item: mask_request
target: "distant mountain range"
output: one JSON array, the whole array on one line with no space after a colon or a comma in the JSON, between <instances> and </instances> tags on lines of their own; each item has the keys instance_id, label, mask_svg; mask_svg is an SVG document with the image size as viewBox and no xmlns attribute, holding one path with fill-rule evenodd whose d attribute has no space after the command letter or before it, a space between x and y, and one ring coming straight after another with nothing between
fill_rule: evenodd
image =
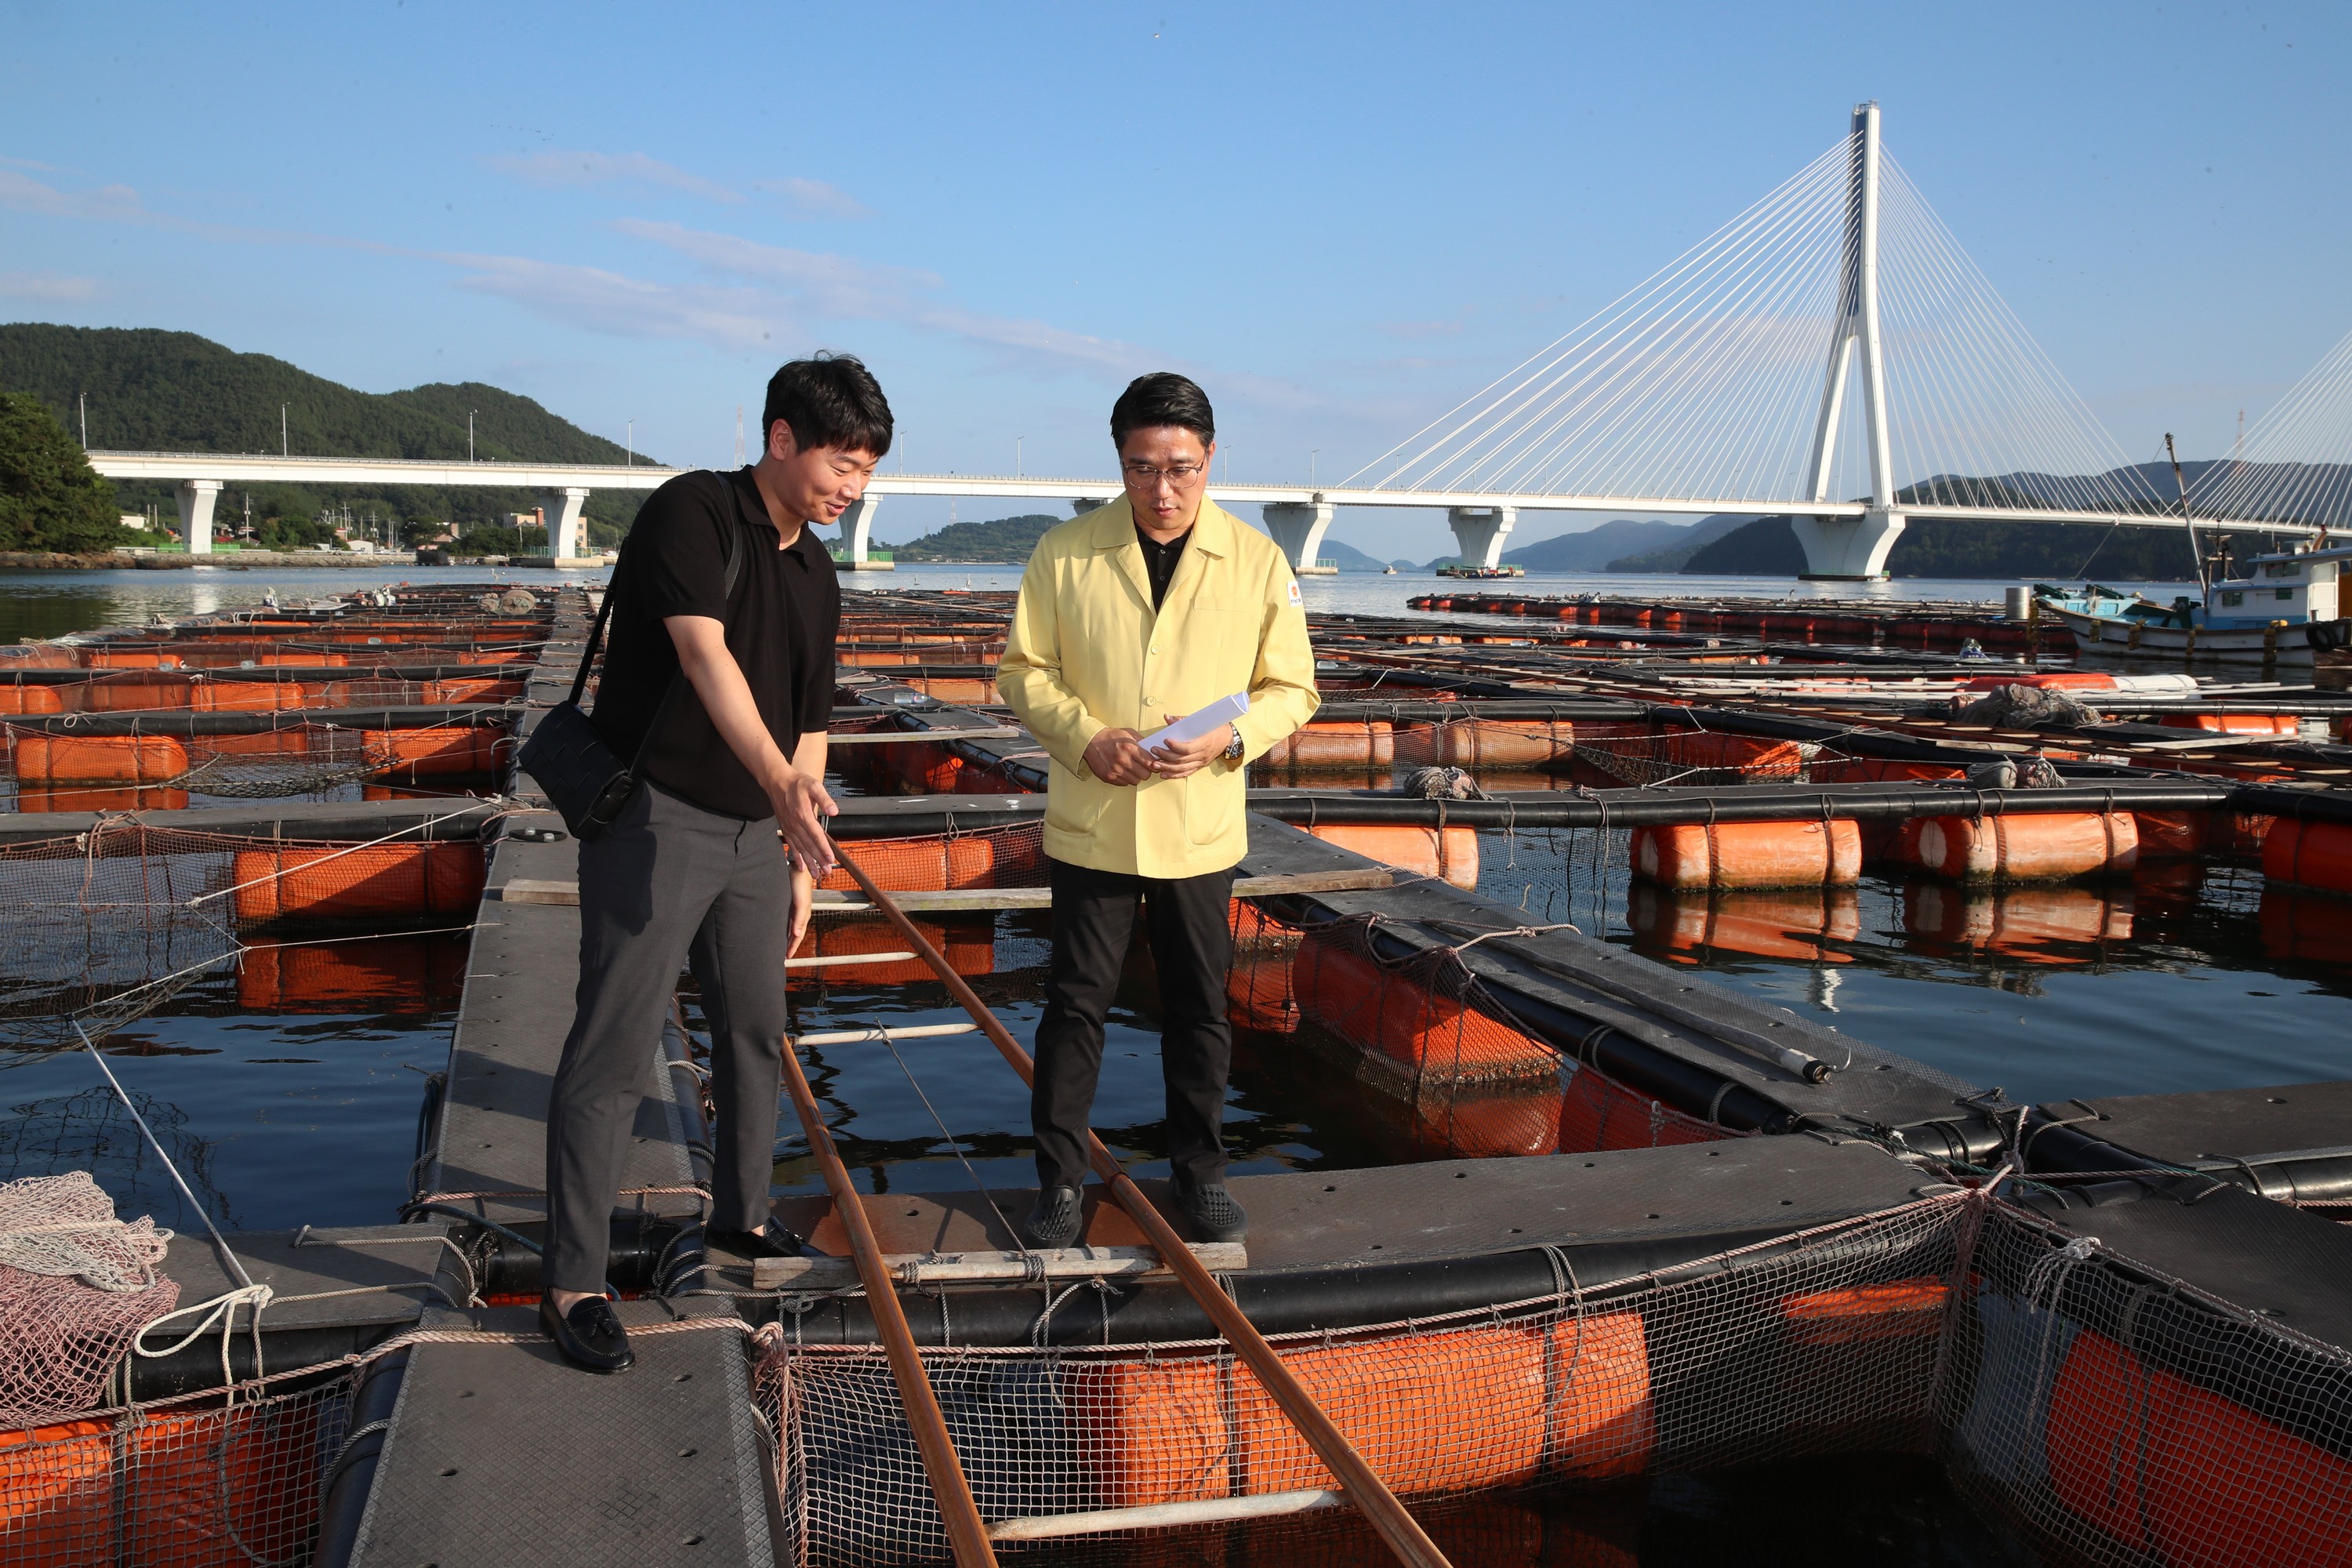
<instances>
[{"instance_id":1,"label":"distant mountain range","mask_svg":"<svg viewBox=\"0 0 2352 1568\"><path fill-rule=\"evenodd\" d=\"M1751 520L1742 516L1710 516L1685 523L1617 519L1591 529L1562 534L1504 552L1502 561L1531 572L1597 573L1601 572L1673 573L1692 552ZM1398 565L1425 572L1458 560L1458 553L1447 552L1424 563L1398 562Z\"/></svg>"},{"instance_id":2,"label":"distant mountain range","mask_svg":"<svg viewBox=\"0 0 2352 1568\"><path fill-rule=\"evenodd\" d=\"M1990 521L1912 519L1888 552L1887 572L1895 577L2069 581L2090 577L2135 582L2176 582L2195 577L2195 564L2184 534L2140 528ZM1807 570L1803 552L1786 518L1759 518L1699 548L1678 570L1686 574L1790 577Z\"/></svg>"}]
</instances>

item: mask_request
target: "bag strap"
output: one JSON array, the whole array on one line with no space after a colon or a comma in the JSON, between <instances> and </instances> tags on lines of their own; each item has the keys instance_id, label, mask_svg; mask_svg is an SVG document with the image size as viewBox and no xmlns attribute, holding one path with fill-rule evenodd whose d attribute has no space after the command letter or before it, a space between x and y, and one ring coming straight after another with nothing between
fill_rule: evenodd
<instances>
[{"instance_id":1,"label":"bag strap","mask_svg":"<svg viewBox=\"0 0 2352 1568\"><path fill-rule=\"evenodd\" d=\"M734 504L723 520L720 538L723 563L723 599L730 599L740 577L741 563L738 537L741 510L740 494L731 476L720 476L729 500ZM681 667L667 688L631 760L628 770L633 777L639 775L651 742L683 691L690 687ZM608 591L606 608L612 596Z\"/></svg>"}]
</instances>

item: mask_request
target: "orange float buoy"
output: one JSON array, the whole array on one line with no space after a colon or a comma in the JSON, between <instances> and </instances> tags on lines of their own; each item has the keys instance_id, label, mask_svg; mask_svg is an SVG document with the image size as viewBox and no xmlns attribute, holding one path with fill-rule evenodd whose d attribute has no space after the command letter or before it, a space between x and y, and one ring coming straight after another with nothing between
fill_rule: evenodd
<instances>
[{"instance_id":1,"label":"orange float buoy","mask_svg":"<svg viewBox=\"0 0 2352 1568\"><path fill-rule=\"evenodd\" d=\"M1903 826L1895 841L1894 859L1929 873L1965 881L2036 881L2130 871L2138 858L2137 830L2132 813L2116 812L1974 817L1945 816L1913 819Z\"/></svg>"},{"instance_id":2,"label":"orange float buoy","mask_svg":"<svg viewBox=\"0 0 2352 1568\"><path fill-rule=\"evenodd\" d=\"M1397 766L1533 767L1572 754L1576 727L1569 721L1517 721L1472 718L1436 723L1408 724L1398 729L1393 736L1393 762Z\"/></svg>"},{"instance_id":3,"label":"orange float buoy","mask_svg":"<svg viewBox=\"0 0 2352 1568\"><path fill-rule=\"evenodd\" d=\"M10 1561L43 1568L78 1568L97 1559L112 1537L114 1508L114 1420L79 1420L0 1433L0 1475L5 1475L5 1513L0 1513L0 1542L6 1546Z\"/></svg>"},{"instance_id":4,"label":"orange float buoy","mask_svg":"<svg viewBox=\"0 0 2352 1568\"><path fill-rule=\"evenodd\" d=\"M190 706L191 680L160 676L142 679L101 679L86 683L81 691L81 710L90 712L131 711L186 709Z\"/></svg>"},{"instance_id":5,"label":"orange float buoy","mask_svg":"<svg viewBox=\"0 0 2352 1568\"><path fill-rule=\"evenodd\" d=\"M1517 1087L1500 1092L1459 1088L1416 1097L1412 1104L1415 1155L1422 1159L1524 1157L1551 1154L1558 1150L1562 1114L1562 1100L1557 1089Z\"/></svg>"},{"instance_id":6,"label":"orange float buoy","mask_svg":"<svg viewBox=\"0 0 2352 1568\"><path fill-rule=\"evenodd\" d=\"M2113 676L2104 672L2066 670L2041 672L2022 675L1980 676L1958 682L1958 689L1964 690L1991 690L2013 684L2049 689L2113 689L2116 686Z\"/></svg>"},{"instance_id":7,"label":"orange float buoy","mask_svg":"<svg viewBox=\"0 0 2352 1568\"><path fill-rule=\"evenodd\" d=\"M502 731L492 728L461 726L362 731L370 755L386 759L375 776L411 780L420 777L495 773L501 760Z\"/></svg>"},{"instance_id":8,"label":"orange float buoy","mask_svg":"<svg viewBox=\"0 0 2352 1568\"><path fill-rule=\"evenodd\" d=\"M2313 888L2334 893L2352 893L2352 824L2281 817L2267 835L2261 848L2263 876L2273 882Z\"/></svg>"},{"instance_id":9,"label":"orange float buoy","mask_svg":"<svg viewBox=\"0 0 2352 1568\"><path fill-rule=\"evenodd\" d=\"M1963 777L1966 770L1949 765L1898 760L1861 757L1818 758L1806 769L1811 782L1828 783L1944 781Z\"/></svg>"},{"instance_id":10,"label":"orange float buoy","mask_svg":"<svg viewBox=\"0 0 2352 1568\"><path fill-rule=\"evenodd\" d=\"M231 879L238 919L257 922L291 916L341 919L474 912L486 882L486 853L479 843L449 841L346 849L332 846L278 846L240 850L232 857Z\"/></svg>"},{"instance_id":11,"label":"orange float buoy","mask_svg":"<svg viewBox=\"0 0 2352 1568\"><path fill-rule=\"evenodd\" d=\"M1339 940L1311 930L1300 942L1291 963L1292 994L1302 1014L1348 1043L1376 1053L1415 1074L1439 1079L1539 1079L1558 1071L1559 1058L1549 1047L1515 1028L1450 998L1433 993L1405 973L1389 968Z\"/></svg>"},{"instance_id":12,"label":"orange float buoy","mask_svg":"<svg viewBox=\"0 0 2352 1568\"><path fill-rule=\"evenodd\" d=\"M303 708L309 698L325 695L324 684L310 685L292 681L205 680L190 686L188 705L194 711L264 711Z\"/></svg>"},{"instance_id":13,"label":"orange float buoy","mask_svg":"<svg viewBox=\"0 0 2352 1568\"><path fill-rule=\"evenodd\" d=\"M1033 832L1017 829L1009 832L872 840L858 844L856 853L860 864L885 891L913 892L1033 885L1042 879L1043 859ZM819 885L824 889L854 892L858 885L845 868L835 868Z\"/></svg>"},{"instance_id":14,"label":"orange float buoy","mask_svg":"<svg viewBox=\"0 0 2352 1568\"><path fill-rule=\"evenodd\" d=\"M1268 749L1258 761L1267 767L1301 769L1388 767L1394 760L1394 728L1389 720L1369 721L1310 721Z\"/></svg>"},{"instance_id":15,"label":"orange float buoy","mask_svg":"<svg viewBox=\"0 0 2352 1568\"><path fill-rule=\"evenodd\" d=\"M2051 1489L2064 1506L2130 1551L2168 1563L2226 1565L2346 1563L2352 1560L2352 1462L2283 1428L2238 1403L2151 1366L2102 1334L2078 1331L2051 1390L2044 1439Z\"/></svg>"},{"instance_id":16,"label":"orange float buoy","mask_svg":"<svg viewBox=\"0 0 2352 1568\"><path fill-rule=\"evenodd\" d=\"M2162 716L2159 721L2162 727L2237 734L2269 734L2294 735L2298 732L2298 721L2295 715L2282 714L2209 713L2172 713Z\"/></svg>"},{"instance_id":17,"label":"orange float buoy","mask_svg":"<svg viewBox=\"0 0 2352 1568\"><path fill-rule=\"evenodd\" d=\"M908 952L908 945L896 930L881 921L851 919L816 922L794 956L841 956ZM917 921L916 927L960 975L974 976L992 973L994 923L987 918L942 923ZM830 965L803 973L796 983L806 984L812 975L827 984L902 984L936 979L927 962L919 957L874 963Z\"/></svg>"},{"instance_id":18,"label":"orange float buoy","mask_svg":"<svg viewBox=\"0 0 2352 1568\"><path fill-rule=\"evenodd\" d=\"M12 683L0 686L0 714L44 714L62 712L66 708L58 689L49 686Z\"/></svg>"},{"instance_id":19,"label":"orange float buoy","mask_svg":"<svg viewBox=\"0 0 2352 1568\"><path fill-rule=\"evenodd\" d=\"M1396 868L1468 889L1476 888L1480 866L1477 831L1465 827L1437 828L1399 824L1368 824L1360 825L1318 825L1309 829L1313 836Z\"/></svg>"},{"instance_id":20,"label":"orange float buoy","mask_svg":"<svg viewBox=\"0 0 2352 1568\"><path fill-rule=\"evenodd\" d=\"M299 1398L213 1410L149 1412L128 1430L128 1467L135 1480L131 1513L135 1543L127 1562L187 1568L250 1568L251 1563L295 1562L307 1552L317 1512L315 1455L326 1436L327 1404Z\"/></svg>"},{"instance_id":21,"label":"orange float buoy","mask_svg":"<svg viewBox=\"0 0 2352 1568\"><path fill-rule=\"evenodd\" d=\"M159 784L181 777L190 770L186 749L177 738L158 735L94 736L18 732L13 745L16 775L22 784L72 783Z\"/></svg>"},{"instance_id":22,"label":"orange float buoy","mask_svg":"<svg viewBox=\"0 0 2352 1568\"><path fill-rule=\"evenodd\" d=\"M1645 1333L1639 1313L1615 1312L1541 1327L1486 1327L1366 1342L1284 1348L1282 1359L1351 1444L1393 1489L1403 1494L1518 1484L1543 1474L1596 1478L1640 1473L1655 1443ZM1248 1370L1213 1360L1169 1358L1082 1366L1076 1373L1070 1415L1104 1507L1124 1508L1334 1486L1336 1481ZM1546 1369L1573 1365L1572 1378L1548 1377Z\"/></svg>"},{"instance_id":23,"label":"orange float buoy","mask_svg":"<svg viewBox=\"0 0 2352 1568\"><path fill-rule=\"evenodd\" d=\"M1748 823L1640 827L1633 835L1628 857L1635 876L1675 889L1776 888L1855 883L1861 878L1862 852L1859 828L1852 820Z\"/></svg>"},{"instance_id":24,"label":"orange float buoy","mask_svg":"<svg viewBox=\"0 0 2352 1568\"><path fill-rule=\"evenodd\" d=\"M1729 1130L1706 1123L1638 1093L1591 1066L1570 1062L1562 1098L1558 1149L1564 1153L1656 1147L1717 1141L1734 1135Z\"/></svg>"},{"instance_id":25,"label":"orange float buoy","mask_svg":"<svg viewBox=\"0 0 2352 1568\"><path fill-rule=\"evenodd\" d=\"M1935 1336L1940 1331L1949 1289L1939 1278L1926 1276L1907 1279L1789 1296L1779 1302L1784 1337L1791 1343L1818 1346L1859 1344L1885 1340Z\"/></svg>"},{"instance_id":26,"label":"orange float buoy","mask_svg":"<svg viewBox=\"0 0 2352 1568\"><path fill-rule=\"evenodd\" d=\"M2214 814L2207 811L2191 810L2173 812L2141 812L2134 814L2142 860L2163 858L2200 858L2206 850Z\"/></svg>"},{"instance_id":27,"label":"orange float buoy","mask_svg":"<svg viewBox=\"0 0 2352 1568\"><path fill-rule=\"evenodd\" d=\"M425 682L422 699L425 705L433 706L471 703L502 702L522 695L524 682L490 677L474 677Z\"/></svg>"}]
</instances>

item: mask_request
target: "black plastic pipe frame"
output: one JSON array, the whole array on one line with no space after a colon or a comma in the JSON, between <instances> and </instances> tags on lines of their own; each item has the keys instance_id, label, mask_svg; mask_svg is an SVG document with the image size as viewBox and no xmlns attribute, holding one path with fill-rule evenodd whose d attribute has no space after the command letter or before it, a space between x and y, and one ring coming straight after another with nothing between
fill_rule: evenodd
<instances>
[{"instance_id":1,"label":"black plastic pipe frame","mask_svg":"<svg viewBox=\"0 0 2352 1568\"><path fill-rule=\"evenodd\" d=\"M1452 826L1490 829L1621 828L1720 823L1814 822L1830 819L1900 820L1924 816L1986 816L2215 809L2231 805L2233 792L2227 784L2153 780L2109 785L2073 785L2034 790L1974 790L1962 787L1779 789L1752 785L1714 790L1659 790L1571 793L1524 792L1498 800L1430 800L1368 793L1321 793L1306 790L1252 790L1251 812L1296 826L1348 825Z\"/></svg>"}]
</instances>

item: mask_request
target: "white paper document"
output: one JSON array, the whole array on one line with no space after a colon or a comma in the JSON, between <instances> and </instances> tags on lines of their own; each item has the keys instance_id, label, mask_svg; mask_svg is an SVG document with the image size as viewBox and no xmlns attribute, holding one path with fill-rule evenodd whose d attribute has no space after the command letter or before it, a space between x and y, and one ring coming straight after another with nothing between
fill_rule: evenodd
<instances>
[{"instance_id":1,"label":"white paper document","mask_svg":"<svg viewBox=\"0 0 2352 1568\"><path fill-rule=\"evenodd\" d=\"M1155 754L1176 743L1192 742L1221 729L1248 711L1249 697L1245 691L1220 699L1190 715L1181 718L1161 731L1139 742L1143 751Z\"/></svg>"}]
</instances>

